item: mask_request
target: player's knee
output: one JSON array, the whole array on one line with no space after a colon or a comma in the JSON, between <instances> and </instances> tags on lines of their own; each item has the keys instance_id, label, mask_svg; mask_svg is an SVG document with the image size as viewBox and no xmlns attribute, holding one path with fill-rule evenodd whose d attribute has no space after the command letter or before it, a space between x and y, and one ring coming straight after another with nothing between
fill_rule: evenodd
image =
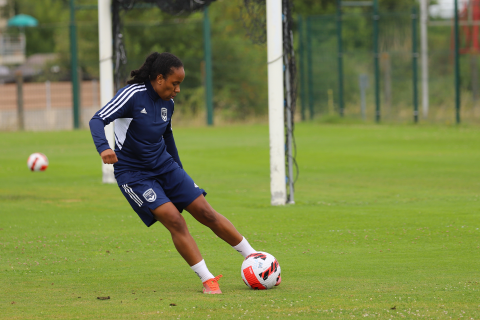
<instances>
[{"instance_id":1,"label":"player's knee","mask_svg":"<svg viewBox=\"0 0 480 320\"><path fill-rule=\"evenodd\" d=\"M204 225L209 226L216 224L218 221L218 216L216 212L211 208L210 208L205 207L200 210L201 221Z\"/></svg>"},{"instance_id":2,"label":"player's knee","mask_svg":"<svg viewBox=\"0 0 480 320\"><path fill-rule=\"evenodd\" d=\"M181 215L171 217L164 223L168 230L172 233L183 233L188 232L188 229L185 221Z\"/></svg>"}]
</instances>

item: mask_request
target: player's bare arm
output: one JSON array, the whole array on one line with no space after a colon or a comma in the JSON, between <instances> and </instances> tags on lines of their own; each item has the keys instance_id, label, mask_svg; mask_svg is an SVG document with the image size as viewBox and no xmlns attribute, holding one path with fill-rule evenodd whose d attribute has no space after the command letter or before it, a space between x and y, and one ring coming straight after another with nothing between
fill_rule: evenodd
<instances>
[{"instance_id":1,"label":"player's bare arm","mask_svg":"<svg viewBox=\"0 0 480 320\"><path fill-rule=\"evenodd\" d=\"M103 163L108 164L113 164L117 162L118 162L118 160L115 152L111 149L105 149L100 155L102 159Z\"/></svg>"}]
</instances>

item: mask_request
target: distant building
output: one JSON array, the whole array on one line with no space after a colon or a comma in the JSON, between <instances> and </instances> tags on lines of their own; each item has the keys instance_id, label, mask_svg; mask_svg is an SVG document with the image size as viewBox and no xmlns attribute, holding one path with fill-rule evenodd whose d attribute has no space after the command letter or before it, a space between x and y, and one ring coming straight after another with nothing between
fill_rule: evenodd
<instances>
[{"instance_id":1,"label":"distant building","mask_svg":"<svg viewBox=\"0 0 480 320\"><path fill-rule=\"evenodd\" d=\"M0 0L0 66L12 65L16 65L24 63L26 59L25 54L26 43L25 36L23 33L16 35L12 35L7 33L7 24L8 18L14 15L14 11L6 12L7 8L13 8L13 6L7 6L9 0Z\"/></svg>"}]
</instances>

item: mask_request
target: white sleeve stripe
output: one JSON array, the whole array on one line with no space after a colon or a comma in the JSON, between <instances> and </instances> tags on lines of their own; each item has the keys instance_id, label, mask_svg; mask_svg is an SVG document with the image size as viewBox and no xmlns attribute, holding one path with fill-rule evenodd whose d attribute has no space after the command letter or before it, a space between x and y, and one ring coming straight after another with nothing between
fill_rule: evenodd
<instances>
[{"instance_id":1,"label":"white sleeve stripe","mask_svg":"<svg viewBox=\"0 0 480 320\"><path fill-rule=\"evenodd\" d=\"M144 203L140 199L127 184L121 186L124 188L126 193L128 193L132 200L133 199L141 208L141 205Z\"/></svg>"},{"instance_id":2,"label":"white sleeve stripe","mask_svg":"<svg viewBox=\"0 0 480 320\"><path fill-rule=\"evenodd\" d=\"M129 95L117 108L112 111L108 111L110 112L107 114L102 115L101 118L104 120L108 117L110 116L120 109L136 92L146 91L147 89L145 88L143 89L139 89L135 90L129 94ZM115 107L114 105L113 107Z\"/></svg>"},{"instance_id":3,"label":"white sleeve stripe","mask_svg":"<svg viewBox=\"0 0 480 320\"><path fill-rule=\"evenodd\" d=\"M100 116L102 117L105 113L109 112L110 109L115 107L115 105L122 101L126 95L133 90L140 88L144 88L146 87L142 84L143 85L133 85L126 89L119 95L113 100L111 101L100 110L99 115Z\"/></svg>"},{"instance_id":4,"label":"white sleeve stripe","mask_svg":"<svg viewBox=\"0 0 480 320\"><path fill-rule=\"evenodd\" d=\"M130 91L140 87L144 87L144 85L143 85L137 84L139 85L133 85L124 90L124 91L113 100L111 101L100 110L99 115L100 116L107 112L109 108L113 105L115 105L119 101L123 99L123 97L127 95Z\"/></svg>"},{"instance_id":5,"label":"white sleeve stripe","mask_svg":"<svg viewBox=\"0 0 480 320\"><path fill-rule=\"evenodd\" d=\"M126 89L119 95L113 100L106 104L99 112L99 116L102 116L111 106L111 105L116 103L120 100L131 90L132 90L139 86L137 85L132 85Z\"/></svg>"}]
</instances>

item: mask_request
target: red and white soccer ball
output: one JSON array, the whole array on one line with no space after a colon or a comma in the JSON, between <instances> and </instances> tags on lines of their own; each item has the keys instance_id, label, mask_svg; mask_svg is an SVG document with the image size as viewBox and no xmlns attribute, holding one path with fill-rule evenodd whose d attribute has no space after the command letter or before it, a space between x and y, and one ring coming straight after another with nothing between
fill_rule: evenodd
<instances>
[{"instance_id":1,"label":"red and white soccer ball","mask_svg":"<svg viewBox=\"0 0 480 320\"><path fill-rule=\"evenodd\" d=\"M48 160L46 156L44 154L40 153L34 153L29 156L29 157L27 162L28 166L31 171L44 171L47 169L48 165Z\"/></svg>"},{"instance_id":2,"label":"red and white soccer ball","mask_svg":"<svg viewBox=\"0 0 480 320\"><path fill-rule=\"evenodd\" d=\"M256 252L246 257L242 264L241 271L241 275L243 280L248 287L257 290L263 290L270 289L274 287L281 273L280 265L279 264L273 255L265 252Z\"/></svg>"}]
</instances>

